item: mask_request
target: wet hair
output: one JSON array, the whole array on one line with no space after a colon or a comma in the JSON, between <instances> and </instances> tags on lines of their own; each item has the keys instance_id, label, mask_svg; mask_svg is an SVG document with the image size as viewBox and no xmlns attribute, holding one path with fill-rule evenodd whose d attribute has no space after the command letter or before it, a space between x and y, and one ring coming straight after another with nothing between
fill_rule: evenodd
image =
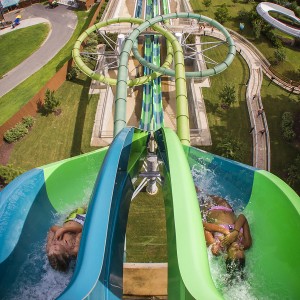
<instances>
[{"instance_id":1,"label":"wet hair","mask_svg":"<svg viewBox=\"0 0 300 300\"><path fill-rule=\"evenodd\" d=\"M228 275L228 283L232 283L233 280L244 280L245 278L245 270L244 272L245 266L245 258L234 258L236 259L227 258L226 261L226 268Z\"/></svg>"},{"instance_id":2,"label":"wet hair","mask_svg":"<svg viewBox=\"0 0 300 300\"><path fill-rule=\"evenodd\" d=\"M48 259L50 264L52 268L58 271L65 272L68 270L70 262L70 258L68 254L67 253L63 253L57 254L53 253L53 254L48 255Z\"/></svg>"}]
</instances>

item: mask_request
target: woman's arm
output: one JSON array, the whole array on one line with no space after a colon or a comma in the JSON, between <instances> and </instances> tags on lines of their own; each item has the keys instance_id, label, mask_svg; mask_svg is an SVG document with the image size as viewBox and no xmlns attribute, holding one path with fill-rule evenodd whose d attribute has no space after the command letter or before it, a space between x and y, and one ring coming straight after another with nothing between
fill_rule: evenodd
<instances>
[{"instance_id":1,"label":"woman's arm","mask_svg":"<svg viewBox=\"0 0 300 300\"><path fill-rule=\"evenodd\" d=\"M203 225L204 229L210 232L219 232L225 235L228 235L230 233L229 230L219 225L212 223L203 222Z\"/></svg>"},{"instance_id":2,"label":"woman's arm","mask_svg":"<svg viewBox=\"0 0 300 300\"><path fill-rule=\"evenodd\" d=\"M47 238L46 251L48 254L53 238L55 233L52 231L52 226L48 233Z\"/></svg>"},{"instance_id":3,"label":"woman's arm","mask_svg":"<svg viewBox=\"0 0 300 300\"><path fill-rule=\"evenodd\" d=\"M83 233L78 233L76 236L75 244L73 249L72 249L70 254L73 256L76 256L76 258L79 250L80 242L82 234Z\"/></svg>"},{"instance_id":4,"label":"woman's arm","mask_svg":"<svg viewBox=\"0 0 300 300\"><path fill-rule=\"evenodd\" d=\"M252 238L249 225L247 220L246 218L245 223L243 227L243 242L244 248L245 250L249 249L252 245Z\"/></svg>"},{"instance_id":5,"label":"woman's arm","mask_svg":"<svg viewBox=\"0 0 300 300\"><path fill-rule=\"evenodd\" d=\"M81 233L82 231L82 226L76 225L67 225L69 226L64 226L58 229L55 233L55 238L58 240L62 239L64 234L68 232L71 233Z\"/></svg>"},{"instance_id":6,"label":"woman's arm","mask_svg":"<svg viewBox=\"0 0 300 300\"><path fill-rule=\"evenodd\" d=\"M244 233L243 231L244 239L244 245L245 249L247 249L250 247L252 242L251 239L250 230L246 217L242 214L240 214L237 218L234 224L234 228L232 232L224 238L222 242L224 244L223 245L227 246L234 242L237 239L240 232L240 230L242 227L244 231L246 230L246 235L247 237L245 239L245 232ZM250 246L248 246L249 242L250 244ZM246 244L248 247L248 248L246 248ZM244 228L245 226L245 230Z\"/></svg>"}]
</instances>

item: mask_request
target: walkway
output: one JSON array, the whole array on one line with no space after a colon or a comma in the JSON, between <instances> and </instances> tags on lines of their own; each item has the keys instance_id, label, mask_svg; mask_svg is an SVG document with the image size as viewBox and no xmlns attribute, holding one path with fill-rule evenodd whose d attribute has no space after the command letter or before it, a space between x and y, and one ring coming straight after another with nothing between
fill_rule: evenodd
<instances>
[{"instance_id":1,"label":"walkway","mask_svg":"<svg viewBox=\"0 0 300 300\"><path fill-rule=\"evenodd\" d=\"M247 84L246 98L250 120L251 126L251 133L253 137L253 167L270 171L270 147L269 132L265 113L259 111L263 108L260 93L261 86L263 78L262 71L261 60L259 56L241 40L233 34L232 37L235 43L237 52L243 56L247 63L249 68L250 74L249 80ZM213 36L219 39L225 40L225 37L215 29L213 33L210 29L206 29L203 34Z\"/></svg>"},{"instance_id":2,"label":"walkway","mask_svg":"<svg viewBox=\"0 0 300 300\"><path fill-rule=\"evenodd\" d=\"M4 76L0 81L0 98L36 72L54 57L64 45L68 42L72 35L77 24L77 18L76 14L65 6L59 6L53 9L50 9L43 5L39 4L35 4L20 11L18 10L5 15L5 19L8 21L13 21L16 14L21 14L22 18L20 25L14 29L7 28L0 31L0 35L20 28L36 24L43 22L49 22L51 25L51 30L46 40L43 44L37 51L15 68L6 74Z\"/></svg>"}]
</instances>

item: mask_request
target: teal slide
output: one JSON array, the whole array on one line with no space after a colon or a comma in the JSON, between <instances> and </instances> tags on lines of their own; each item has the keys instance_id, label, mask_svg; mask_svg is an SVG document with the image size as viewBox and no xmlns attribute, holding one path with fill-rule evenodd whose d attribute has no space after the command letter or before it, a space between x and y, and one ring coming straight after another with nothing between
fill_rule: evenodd
<instances>
[{"instance_id":1,"label":"teal slide","mask_svg":"<svg viewBox=\"0 0 300 300\"><path fill-rule=\"evenodd\" d=\"M133 190L132 179L137 175L146 153L148 134L137 129L125 128L118 135L110 147L29 171L12 182L0 194L0 299L29 299L38 289L42 299L122 299L122 283L124 238L130 201ZM252 294L259 299L296 299L300 291L298 276L300 268L300 244L297 238L300 227L300 199L289 187L274 175L245 165L221 158L192 147L182 145L177 136L171 129L166 128L155 132L158 148L158 156L164 162L161 166L167 225L168 255L168 295L170 299L224 299L222 287L216 286L212 278L208 260L199 207L194 185L194 180L200 188L206 188L208 193L214 193L229 199L239 199L245 208L245 212L249 219L254 241L253 246L247 253L247 271L252 289ZM70 210L91 198L79 253L74 273L68 286L49 297L49 289L54 288L45 284L42 291L39 282L43 281L45 273L53 272L47 262L44 250L47 231L52 224L57 221L56 213L67 215ZM206 184L209 174L213 174L213 185ZM204 170L206 175L197 177ZM54 276L60 275L55 271Z\"/></svg>"}]
</instances>

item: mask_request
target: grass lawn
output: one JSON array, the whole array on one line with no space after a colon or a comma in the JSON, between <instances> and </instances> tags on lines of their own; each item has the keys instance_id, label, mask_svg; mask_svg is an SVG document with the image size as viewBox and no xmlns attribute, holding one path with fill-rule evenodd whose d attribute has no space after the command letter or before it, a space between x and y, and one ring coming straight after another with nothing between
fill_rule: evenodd
<instances>
[{"instance_id":1,"label":"grass lawn","mask_svg":"<svg viewBox=\"0 0 300 300\"><path fill-rule=\"evenodd\" d=\"M89 146L98 99L98 95L88 95L90 79L83 75L75 82L66 81L55 94L61 101L60 107L62 111L61 115L56 116L52 114L46 117L39 114L33 127L27 136L15 144L9 163L21 168L27 170L53 162L97 149Z\"/></svg>"},{"instance_id":2,"label":"grass lawn","mask_svg":"<svg viewBox=\"0 0 300 300\"><path fill-rule=\"evenodd\" d=\"M271 172L275 174L284 180L286 177L286 169L293 161L300 152L300 137L298 134L298 139L292 143L287 142L282 138L281 129L280 127L282 114L287 111L294 113L294 115L300 117L300 103L298 99L299 96L293 95L289 96L289 92L286 91L273 84L268 85L271 80L264 78L261 95L266 115L270 133L271 147ZM295 186L294 188L300 195L300 187Z\"/></svg>"},{"instance_id":3,"label":"grass lawn","mask_svg":"<svg viewBox=\"0 0 300 300\"><path fill-rule=\"evenodd\" d=\"M160 190L156 196L150 196L143 190L131 203L126 233L126 262L167 262L167 249L166 226L165 214L163 194Z\"/></svg>"},{"instance_id":4,"label":"grass lawn","mask_svg":"<svg viewBox=\"0 0 300 300\"><path fill-rule=\"evenodd\" d=\"M245 37L259 49L262 54L268 59L274 69L281 74L295 81L299 80L299 76L297 73L300 68L300 48L296 48L291 46L284 46L286 53L286 59L284 62L277 64L274 63L274 53L276 50L267 39L262 36L258 41L253 36L250 30L246 30L243 34L244 38ZM278 30L275 30L275 33L285 38L288 36Z\"/></svg>"},{"instance_id":5,"label":"grass lawn","mask_svg":"<svg viewBox=\"0 0 300 300\"><path fill-rule=\"evenodd\" d=\"M247 11L253 10L252 9L252 7L258 5L255 3L245 3L245 1L241 0L234 4L232 0L221 0L223 1L216 0L212 0L212 4L207 9L202 2L202 0L190 0L190 2L194 12L211 18L215 20L215 13L218 8L224 3L225 3L229 11L230 19L223 24L223 26L227 27L236 31L239 31L239 24L240 22L237 17L238 17L238 12L243 9Z\"/></svg>"},{"instance_id":6,"label":"grass lawn","mask_svg":"<svg viewBox=\"0 0 300 300\"><path fill-rule=\"evenodd\" d=\"M245 148L244 153L243 162L252 165L252 138L249 134L250 124L247 106L245 97L246 89L245 83L248 81L249 75L249 70L247 65L240 55L237 55L232 64L223 72L215 76L211 77L211 88L202 88L202 92L204 97L207 113L210 130L212 137L212 147L204 147L205 150L216 153L216 149L215 148L218 142L221 141L226 133L236 138L243 143ZM222 109L219 104L220 102L218 95L227 82L234 85L236 92L237 101L227 110ZM209 53L209 57L219 62L224 59L224 55L227 51L227 47L223 46L219 46ZM200 41L211 41L216 39L204 37Z\"/></svg>"},{"instance_id":7,"label":"grass lawn","mask_svg":"<svg viewBox=\"0 0 300 300\"><path fill-rule=\"evenodd\" d=\"M76 11L77 16L78 20L77 26L71 38L64 48L47 64L37 72L11 91L0 98L0 126L11 117L35 95L53 76L61 67L61 66L71 58L71 51L77 38L84 29L86 29L89 24L97 5L95 5L89 12L83 11Z\"/></svg>"},{"instance_id":8,"label":"grass lawn","mask_svg":"<svg viewBox=\"0 0 300 300\"><path fill-rule=\"evenodd\" d=\"M272 64L275 70L281 74L293 80L299 80L296 74L298 69L300 68L300 49L295 47L285 46L286 53L287 57L285 62L277 65L273 64L274 58L274 52L276 49L272 47L271 43L266 39L262 36L259 40L256 40L253 35L249 24L245 24L245 28L241 34L254 44L264 55ZM207 16L213 19L215 18L214 12L224 3L225 3L229 10L230 19L223 24L224 26L233 30L240 33L239 26L240 22L241 22L238 18L238 12L243 9L249 11L259 3L246 3L241 0L236 3L233 3L232 0L225 0L221 1L213 0L211 5L208 9L204 6L201 0L190 0L194 12ZM286 34L279 31L280 30L275 30L275 33L284 37L286 37Z\"/></svg>"},{"instance_id":9,"label":"grass lawn","mask_svg":"<svg viewBox=\"0 0 300 300\"><path fill-rule=\"evenodd\" d=\"M0 72L0 78L9 71L15 67L37 50L46 38L48 34L50 29L48 24L40 24L14 31L0 36L0 55L1 59Z\"/></svg>"}]
</instances>

